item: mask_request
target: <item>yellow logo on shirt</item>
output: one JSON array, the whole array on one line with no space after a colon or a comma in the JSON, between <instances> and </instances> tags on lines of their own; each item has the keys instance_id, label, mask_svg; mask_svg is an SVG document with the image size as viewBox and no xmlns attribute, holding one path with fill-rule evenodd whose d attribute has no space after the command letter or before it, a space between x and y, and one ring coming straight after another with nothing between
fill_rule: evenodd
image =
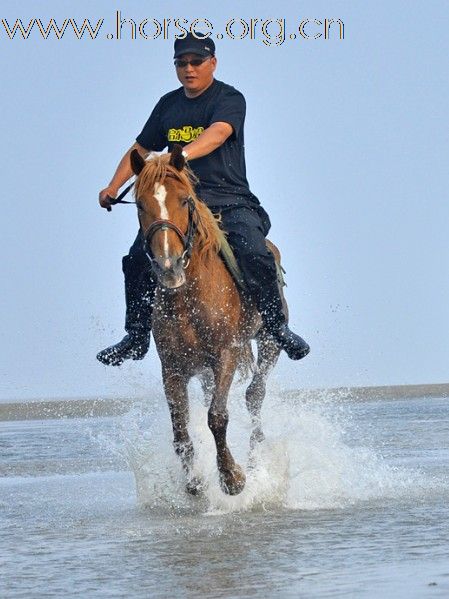
<instances>
[{"instance_id":1,"label":"yellow logo on shirt","mask_svg":"<svg viewBox=\"0 0 449 599\"><path fill-rule=\"evenodd\" d=\"M200 127L184 126L183 128L179 129L172 128L168 130L168 142L177 142L182 141L187 143L194 140L204 131L204 127Z\"/></svg>"}]
</instances>

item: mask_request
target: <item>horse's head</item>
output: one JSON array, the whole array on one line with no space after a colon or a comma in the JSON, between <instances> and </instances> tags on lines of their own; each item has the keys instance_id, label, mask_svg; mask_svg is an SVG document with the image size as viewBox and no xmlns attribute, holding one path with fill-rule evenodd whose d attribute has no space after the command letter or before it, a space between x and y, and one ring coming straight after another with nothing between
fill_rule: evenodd
<instances>
[{"instance_id":1,"label":"horse's head","mask_svg":"<svg viewBox=\"0 0 449 599\"><path fill-rule=\"evenodd\" d=\"M145 162L136 149L131 152L131 162L132 168L137 177L135 185L135 194L139 220L146 252L151 261L152 267L160 282L165 287L174 289L184 284L186 280L185 271L189 261L197 226L197 218L193 187L191 178L186 170L181 146L175 145L171 154L158 156Z\"/></svg>"}]
</instances>

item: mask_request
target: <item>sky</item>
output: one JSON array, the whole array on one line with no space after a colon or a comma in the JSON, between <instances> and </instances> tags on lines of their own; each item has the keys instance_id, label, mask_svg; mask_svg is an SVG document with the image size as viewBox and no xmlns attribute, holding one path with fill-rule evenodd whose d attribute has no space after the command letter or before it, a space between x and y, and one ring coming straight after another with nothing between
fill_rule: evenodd
<instances>
[{"instance_id":1,"label":"sky","mask_svg":"<svg viewBox=\"0 0 449 599\"><path fill-rule=\"evenodd\" d=\"M108 213L98 206L98 193L109 181L120 158L136 138L159 96L179 86L172 63L173 29L153 40L157 28L151 19L208 19L219 57L216 77L242 91L247 101L245 144L248 181L273 221L270 237L282 251L292 328L309 341L312 350L309 356L296 364L283 355L272 377L284 388L310 388L447 382L449 303L447 223L449 219L448 186L448 5L446 1L360 1L257 2L212 4L204 2L129 2L123 3L51 0L19 4L3 1L0 16L12 27L16 19L40 19L45 27L52 16L59 25L66 19L103 21L97 39L77 39L69 26L60 40L53 35L43 40L36 25L27 39L10 39L0 21L1 102L2 230L1 318L0 401L18 398L143 395L160 386L160 364L153 345L146 361L128 363L119 369L105 368L94 359L97 351L123 338L124 304L121 262L137 232L137 217L133 206L121 206ZM114 38L117 10L122 19L134 19L137 25L148 18L141 37L131 38L131 23L123 23L121 39ZM253 38L238 39L244 24L256 18L266 22L266 35L255 25ZM317 21L340 19L344 24L344 40L333 24L326 40Z\"/></svg>"}]
</instances>

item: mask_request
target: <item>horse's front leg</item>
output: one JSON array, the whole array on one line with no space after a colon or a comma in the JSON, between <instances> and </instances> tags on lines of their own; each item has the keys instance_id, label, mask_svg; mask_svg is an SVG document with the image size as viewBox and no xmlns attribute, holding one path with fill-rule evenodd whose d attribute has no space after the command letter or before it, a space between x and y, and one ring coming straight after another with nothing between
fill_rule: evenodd
<instances>
[{"instance_id":1,"label":"horse's front leg","mask_svg":"<svg viewBox=\"0 0 449 599\"><path fill-rule=\"evenodd\" d=\"M187 390L188 378L177 370L164 367L162 372L164 388L171 416L174 438L174 447L181 460L182 465L188 479L186 490L190 493L196 495L200 490L201 484L199 480L193 477L192 472L193 466L194 452L193 445L188 433L188 395Z\"/></svg>"},{"instance_id":2,"label":"horse's front leg","mask_svg":"<svg viewBox=\"0 0 449 599\"><path fill-rule=\"evenodd\" d=\"M221 359L217 360L217 364L213 368L215 380L215 387L210 408L208 414L208 424L214 436L217 450L217 462L220 478L220 484L224 492L233 495L239 494L243 489L245 484L246 478L242 469L235 461L227 445L226 436L228 421L227 401L229 391L236 368L237 360L235 352L230 350L224 350L221 355Z\"/></svg>"}]
</instances>

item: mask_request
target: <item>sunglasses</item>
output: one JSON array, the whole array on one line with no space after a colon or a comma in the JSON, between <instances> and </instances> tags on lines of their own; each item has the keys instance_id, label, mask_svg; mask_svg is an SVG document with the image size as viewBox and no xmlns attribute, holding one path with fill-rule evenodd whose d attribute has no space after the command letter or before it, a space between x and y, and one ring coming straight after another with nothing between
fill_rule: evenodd
<instances>
[{"instance_id":1,"label":"sunglasses","mask_svg":"<svg viewBox=\"0 0 449 599\"><path fill-rule=\"evenodd\" d=\"M204 58L197 58L189 60L177 59L175 59L174 63L177 68L184 68L190 65L194 67L197 67L204 63L205 61L210 59L212 57L206 57Z\"/></svg>"}]
</instances>

